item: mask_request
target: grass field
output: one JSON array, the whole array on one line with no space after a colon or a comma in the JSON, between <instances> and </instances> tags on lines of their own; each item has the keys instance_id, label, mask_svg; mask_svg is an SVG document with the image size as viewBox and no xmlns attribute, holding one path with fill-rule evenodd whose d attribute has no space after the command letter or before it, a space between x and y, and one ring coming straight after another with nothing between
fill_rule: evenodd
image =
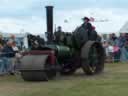
<instances>
[{"instance_id":1,"label":"grass field","mask_svg":"<svg viewBox=\"0 0 128 96\"><path fill-rule=\"evenodd\" d=\"M0 79L0 96L128 96L128 64L106 64L104 72L101 74L93 76L84 76L83 73L81 73L79 72L72 76L64 77L57 77L57 79L49 81L50 82L25 82L18 76L1 76Z\"/></svg>"}]
</instances>

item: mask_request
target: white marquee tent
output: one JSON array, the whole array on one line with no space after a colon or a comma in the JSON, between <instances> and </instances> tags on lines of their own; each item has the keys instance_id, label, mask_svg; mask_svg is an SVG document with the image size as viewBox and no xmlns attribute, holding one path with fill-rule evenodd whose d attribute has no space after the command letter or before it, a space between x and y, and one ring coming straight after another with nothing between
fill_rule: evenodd
<instances>
[{"instance_id":1,"label":"white marquee tent","mask_svg":"<svg viewBox=\"0 0 128 96\"><path fill-rule=\"evenodd\" d=\"M119 33L128 33L128 20L121 28L119 31Z\"/></svg>"}]
</instances>

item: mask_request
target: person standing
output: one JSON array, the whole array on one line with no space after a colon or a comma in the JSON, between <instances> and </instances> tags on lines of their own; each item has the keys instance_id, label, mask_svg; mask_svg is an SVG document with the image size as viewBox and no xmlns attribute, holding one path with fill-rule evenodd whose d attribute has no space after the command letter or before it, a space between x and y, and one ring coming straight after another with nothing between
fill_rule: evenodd
<instances>
[{"instance_id":1,"label":"person standing","mask_svg":"<svg viewBox=\"0 0 128 96\"><path fill-rule=\"evenodd\" d=\"M121 53L119 46L115 44L113 47L113 52L114 62L119 62L120 61L120 57Z\"/></svg>"},{"instance_id":2,"label":"person standing","mask_svg":"<svg viewBox=\"0 0 128 96\"><path fill-rule=\"evenodd\" d=\"M0 75L5 75L3 74L7 71L5 71L5 67L4 66L5 64L2 54L3 47L0 43Z\"/></svg>"},{"instance_id":3,"label":"person standing","mask_svg":"<svg viewBox=\"0 0 128 96\"><path fill-rule=\"evenodd\" d=\"M125 44L127 40L126 39L126 34L125 33L121 33L119 38L118 39L118 45L120 48L124 48L123 47Z\"/></svg>"},{"instance_id":4,"label":"person standing","mask_svg":"<svg viewBox=\"0 0 128 96\"><path fill-rule=\"evenodd\" d=\"M114 34L116 33L113 33L109 35L108 43L109 41L111 45L117 45L118 43L118 39L116 35Z\"/></svg>"},{"instance_id":5,"label":"person standing","mask_svg":"<svg viewBox=\"0 0 128 96\"><path fill-rule=\"evenodd\" d=\"M11 74L12 76L14 74L12 68L12 59L15 55L15 53L12 47L13 42L9 40L9 42L8 40L5 46L4 46L2 51L2 55L4 59L3 59L5 63L5 70Z\"/></svg>"},{"instance_id":6,"label":"person standing","mask_svg":"<svg viewBox=\"0 0 128 96\"><path fill-rule=\"evenodd\" d=\"M106 50L108 62L112 63L114 58L113 55L114 49L111 43L109 42L107 42L107 45Z\"/></svg>"},{"instance_id":7,"label":"person standing","mask_svg":"<svg viewBox=\"0 0 128 96\"><path fill-rule=\"evenodd\" d=\"M12 48L15 55L15 56L11 58L12 66L11 67L12 73L13 75L16 71L17 63L17 55L20 55L20 51L16 44L16 42L12 42Z\"/></svg>"},{"instance_id":8,"label":"person standing","mask_svg":"<svg viewBox=\"0 0 128 96\"><path fill-rule=\"evenodd\" d=\"M11 34L10 39L8 39L13 41L11 42L14 42L16 38L15 35Z\"/></svg>"},{"instance_id":9,"label":"person standing","mask_svg":"<svg viewBox=\"0 0 128 96\"><path fill-rule=\"evenodd\" d=\"M3 38L2 34L0 34L0 45L4 46L6 42L5 41Z\"/></svg>"}]
</instances>

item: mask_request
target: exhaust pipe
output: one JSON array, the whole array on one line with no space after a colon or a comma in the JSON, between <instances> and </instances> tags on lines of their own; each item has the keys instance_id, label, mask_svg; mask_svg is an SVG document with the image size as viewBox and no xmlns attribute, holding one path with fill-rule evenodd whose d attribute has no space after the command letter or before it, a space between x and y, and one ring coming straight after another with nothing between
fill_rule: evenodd
<instances>
[{"instance_id":1,"label":"exhaust pipe","mask_svg":"<svg viewBox=\"0 0 128 96\"><path fill-rule=\"evenodd\" d=\"M52 43L53 39L53 6L46 6L46 12L47 22L46 20L47 28L47 37L48 43Z\"/></svg>"}]
</instances>

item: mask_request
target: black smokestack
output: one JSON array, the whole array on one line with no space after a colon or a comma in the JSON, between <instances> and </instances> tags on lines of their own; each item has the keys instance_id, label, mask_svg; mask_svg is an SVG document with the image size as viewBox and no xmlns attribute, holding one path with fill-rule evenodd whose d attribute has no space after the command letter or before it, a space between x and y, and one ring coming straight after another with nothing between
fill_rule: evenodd
<instances>
[{"instance_id":1,"label":"black smokestack","mask_svg":"<svg viewBox=\"0 0 128 96\"><path fill-rule=\"evenodd\" d=\"M53 6L46 6L46 10L47 24L47 36L48 42L52 42L53 38Z\"/></svg>"}]
</instances>

